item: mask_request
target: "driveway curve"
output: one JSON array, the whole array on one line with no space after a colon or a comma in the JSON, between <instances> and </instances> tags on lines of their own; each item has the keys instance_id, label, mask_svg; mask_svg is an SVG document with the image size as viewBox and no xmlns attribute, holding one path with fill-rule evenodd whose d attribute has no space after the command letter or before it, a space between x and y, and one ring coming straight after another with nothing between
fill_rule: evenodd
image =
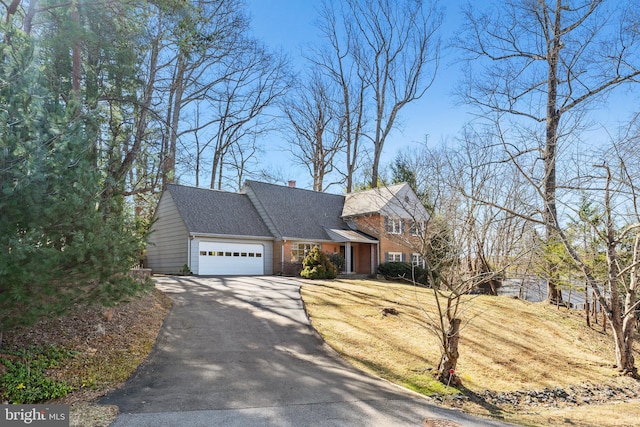
<instances>
[{"instance_id":1,"label":"driveway curve","mask_svg":"<svg viewBox=\"0 0 640 427\"><path fill-rule=\"evenodd\" d=\"M299 291L301 281L287 277L157 277L156 286L172 298L174 304L164 323L152 352L122 388L104 397L99 403L117 405L121 411L111 427L152 426L204 426L423 426L425 419L442 419L431 425L454 426L502 426L507 425L496 421L475 418L461 412L435 406L419 395L357 370L339 358L319 337L310 325L304 311Z\"/></svg>"}]
</instances>

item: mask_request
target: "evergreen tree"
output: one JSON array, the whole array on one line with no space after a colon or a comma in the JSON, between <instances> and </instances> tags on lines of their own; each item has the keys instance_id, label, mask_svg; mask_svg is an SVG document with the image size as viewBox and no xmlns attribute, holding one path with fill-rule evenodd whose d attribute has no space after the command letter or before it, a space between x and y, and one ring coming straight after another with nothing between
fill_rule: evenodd
<instances>
[{"instance_id":1,"label":"evergreen tree","mask_svg":"<svg viewBox=\"0 0 640 427\"><path fill-rule=\"evenodd\" d=\"M142 248L142 239L129 216L122 197L113 197L106 200L102 197L103 175L95 166L93 146L87 134L91 117L73 100L62 101L43 76L41 63L30 37L9 23L2 22L0 32L6 42L0 45L0 314L0 332L19 324L29 324L46 315L62 312L72 304L88 302L110 304L139 290L139 286L125 274L134 264Z\"/></svg>"},{"instance_id":2,"label":"evergreen tree","mask_svg":"<svg viewBox=\"0 0 640 427\"><path fill-rule=\"evenodd\" d=\"M303 261L303 269L300 275L305 278L312 279L334 279L337 275L336 267L331 262L328 256L317 247L314 247L305 258Z\"/></svg>"}]
</instances>

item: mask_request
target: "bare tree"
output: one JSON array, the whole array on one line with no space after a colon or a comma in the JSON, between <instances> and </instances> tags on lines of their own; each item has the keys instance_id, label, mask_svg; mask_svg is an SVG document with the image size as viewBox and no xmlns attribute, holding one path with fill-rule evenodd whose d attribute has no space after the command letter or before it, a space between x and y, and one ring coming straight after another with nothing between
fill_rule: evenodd
<instances>
[{"instance_id":1,"label":"bare tree","mask_svg":"<svg viewBox=\"0 0 640 427\"><path fill-rule=\"evenodd\" d=\"M455 374L459 354L458 347L464 325L472 320L472 298L469 294L481 291L495 295L507 274L531 249L526 243L526 237L530 230L527 222L507 210L478 200L491 200L496 205L514 207L524 195L521 183L512 177L517 177L515 170L507 164L497 165L492 160L495 153L481 145L463 144L458 148L425 149L418 158L420 174L428 174L430 179L417 181L429 186L421 192L428 194L433 213L420 237L422 253L429 272L437 308L437 313L424 312L428 328L435 333L441 343L441 359L438 368L441 382L458 384L460 380ZM474 139L474 134L466 134L465 138ZM495 173L496 168L501 169L499 173Z\"/></svg>"},{"instance_id":2,"label":"bare tree","mask_svg":"<svg viewBox=\"0 0 640 427\"><path fill-rule=\"evenodd\" d=\"M312 72L306 83L300 83L300 87L283 103L283 110L287 119L286 136L290 143L293 156L308 170L313 179L313 191L323 191L335 182L326 183L324 178L331 174L336 166L334 160L344 147L343 139L344 117L333 100L335 99L332 89L318 72Z\"/></svg>"},{"instance_id":3,"label":"bare tree","mask_svg":"<svg viewBox=\"0 0 640 427\"><path fill-rule=\"evenodd\" d=\"M279 54L271 54L255 41L249 40L237 54L228 59L225 73L228 77L214 86L207 95L208 115L211 119L209 128L211 136L207 145L211 148L211 188L222 188L225 158L233 145L240 144L243 139L254 140L256 135L270 130L273 126L270 121L256 119L269 107L274 105L288 91L292 84L292 79L288 69L286 58Z\"/></svg>"},{"instance_id":4,"label":"bare tree","mask_svg":"<svg viewBox=\"0 0 640 427\"><path fill-rule=\"evenodd\" d=\"M379 164L385 141L394 127L400 111L408 104L422 97L433 82L439 62L440 46L438 31L442 21L442 14L435 2L424 3L411 0L403 0L396 2L388 0L348 0L344 2L326 2L322 11L320 27L330 46L311 60L322 67L323 71L339 85L343 95L347 149L347 191L351 190L356 151L363 135L373 146L371 178L372 189L378 186ZM371 113L371 126L367 127L365 112Z\"/></svg>"},{"instance_id":5,"label":"bare tree","mask_svg":"<svg viewBox=\"0 0 640 427\"><path fill-rule=\"evenodd\" d=\"M200 129L184 129L184 113L197 102L203 100L212 87L228 78L223 61L233 55L240 47L244 40L243 35L248 26L248 21L242 13L242 9L238 0L200 0L195 4L189 3L173 14L173 24L164 39L165 43L162 55L165 86L158 91L165 109L165 116L162 149L162 168L163 184L175 181L176 161L180 137L185 137Z\"/></svg>"},{"instance_id":6,"label":"bare tree","mask_svg":"<svg viewBox=\"0 0 640 427\"><path fill-rule=\"evenodd\" d=\"M586 228L590 228L600 244L606 260L606 268L600 269L587 261L588 254L579 252L579 242L573 243L562 222L559 218L554 225L561 240L574 263L581 271L605 313L612 330L617 368L624 374L638 378L633 352L633 346L639 310L640 276L640 213L638 204L640 195L638 184L640 177L638 144L640 133L636 117L634 123L619 137L603 150L593 152L593 166L582 165L581 172L574 181L574 189L582 194L591 209L585 215L581 205L578 209L577 216Z\"/></svg>"},{"instance_id":7,"label":"bare tree","mask_svg":"<svg viewBox=\"0 0 640 427\"><path fill-rule=\"evenodd\" d=\"M559 145L566 136L576 131L588 106L601 100L615 88L635 80L640 73L638 62L640 45L632 23L626 21L634 7L617 7L599 0L550 2L542 1L507 1L496 4L494 9L482 13L474 10L471 5L465 11L465 26L457 41L457 45L466 52L470 67L463 97L469 103L478 107L482 114L489 115L504 128L511 126L522 126L527 119L540 127L530 132L528 140L539 145L520 147L517 141L510 140L505 145L507 157L518 164L518 168L539 191L547 242L557 239L555 225L557 218L557 169L559 154ZM549 265L548 296L551 301L562 301L562 293L556 282L554 267ZM531 157L522 155L536 151L543 164L541 168L524 164L524 160Z\"/></svg>"},{"instance_id":8,"label":"bare tree","mask_svg":"<svg viewBox=\"0 0 640 427\"><path fill-rule=\"evenodd\" d=\"M480 146L463 146L459 148L424 149L405 156L407 162L406 169L413 172L414 182L420 185L416 190L419 202L399 196L394 201L413 216L407 229L409 233L392 234L389 238L399 240L420 256L410 261L427 269L419 281L432 289L437 308L435 312L424 310L425 327L439 339L441 355L438 365L439 379L446 384L460 384L461 380L455 373L459 357L459 345L465 325L473 320L473 294L481 290L495 295L508 269L512 268L530 249L525 241L529 224L521 218L495 206L480 202L479 199L491 199L497 205L514 206L521 195L520 183L509 178L517 172L504 163L503 171L511 176L492 174L496 166L492 161L493 153ZM414 275L411 279L416 282L418 278ZM426 217L419 212L429 212ZM419 210L414 203L421 203Z\"/></svg>"},{"instance_id":9,"label":"bare tree","mask_svg":"<svg viewBox=\"0 0 640 427\"><path fill-rule=\"evenodd\" d=\"M364 135L368 120L366 112L365 99L367 84L363 77L363 71L357 62L353 62L351 51L354 41L354 35L344 19L343 15L339 16L334 2L324 2L320 14L319 28L328 45L312 51L312 54L307 57L312 67L316 67L336 85L338 94L335 101L340 104L344 120L344 138L345 164L343 173L347 194L353 190L354 176L359 166L359 159Z\"/></svg>"}]
</instances>

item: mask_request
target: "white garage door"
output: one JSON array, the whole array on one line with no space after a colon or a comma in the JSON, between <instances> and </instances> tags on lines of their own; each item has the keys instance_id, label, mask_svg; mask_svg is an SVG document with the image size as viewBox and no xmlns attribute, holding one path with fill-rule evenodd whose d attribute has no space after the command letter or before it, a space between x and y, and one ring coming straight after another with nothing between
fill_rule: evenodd
<instances>
[{"instance_id":1,"label":"white garage door","mask_svg":"<svg viewBox=\"0 0 640 427\"><path fill-rule=\"evenodd\" d=\"M263 246L258 244L222 243L224 242L199 242L199 270L198 274L203 275L260 275L264 274Z\"/></svg>"}]
</instances>

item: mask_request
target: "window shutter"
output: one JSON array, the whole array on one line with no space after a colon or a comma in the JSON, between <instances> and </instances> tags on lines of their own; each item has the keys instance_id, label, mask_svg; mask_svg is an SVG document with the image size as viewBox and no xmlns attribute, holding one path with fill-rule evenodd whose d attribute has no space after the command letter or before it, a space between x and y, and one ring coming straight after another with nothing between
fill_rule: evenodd
<instances>
[{"instance_id":1,"label":"window shutter","mask_svg":"<svg viewBox=\"0 0 640 427\"><path fill-rule=\"evenodd\" d=\"M387 234L390 230L389 218L385 216L384 218L384 222L385 232L387 232Z\"/></svg>"},{"instance_id":2,"label":"window shutter","mask_svg":"<svg viewBox=\"0 0 640 427\"><path fill-rule=\"evenodd\" d=\"M400 234L404 234L405 232L405 221L403 219L399 219L400 223Z\"/></svg>"},{"instance_id":3,"label":"window shutter","mask_svg":"<svg viewBox=\"0 0 640 427\"><path fill-rule=\"evenodd\" d=\"M385 262L389 262L389 253L387 252L385 252Z\"/></svg>"},{"instance_id":4,"label":"window shutter","mask_svg":"<svg viewBox=\"0 0 640 427\"><path fill-rule=\"evenodd\" d=\"M402 262L406 262L406 255L407 254L403 253L402 252L401 257Z\"/></svg>"}]
</instances>

